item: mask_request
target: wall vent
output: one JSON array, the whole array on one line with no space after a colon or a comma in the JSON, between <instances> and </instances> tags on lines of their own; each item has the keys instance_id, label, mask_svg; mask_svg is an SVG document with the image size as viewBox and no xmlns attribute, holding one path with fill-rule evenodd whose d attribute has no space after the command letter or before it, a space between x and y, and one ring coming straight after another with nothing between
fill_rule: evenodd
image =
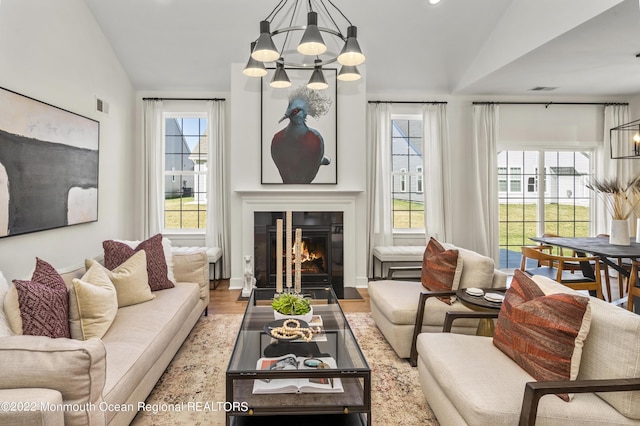
<instances>
[{"instance_id":1,"label":"wall vent","mask_svg":"<svg viewBox=\"0 0 640 426\"><path fill-rule=\"evenodd\" d=\"M109 104L105 101L99 98L96 98L96 107L97 111L101 112L108 115L109 113Z\"/></svg>"},{"instance_id":2,"label":"wall vent","mask_svg":"<svg viewBox=\"0 0 640 426\"><path fill-rule=\"evenodd\" d=\"M558 87L539 86L529 89L531 91L552 91L557 89Z\"/></svg>"}]
</instances>

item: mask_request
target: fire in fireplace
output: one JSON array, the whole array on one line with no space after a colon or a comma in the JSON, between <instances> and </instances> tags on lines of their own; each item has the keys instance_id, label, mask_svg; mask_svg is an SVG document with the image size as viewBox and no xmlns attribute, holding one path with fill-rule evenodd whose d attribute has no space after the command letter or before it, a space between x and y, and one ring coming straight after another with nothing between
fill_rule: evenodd
<instances>
[{"instance_id":1,"label":"fire in fireplace","mask_svg":"<svg viewBox=\"0 0 640 426\"><path fill-rule=\"evenodd\" d=\"M301 266L302 278L302 287L309 286L332 286L338 297L343 297L343 266L342 262L343 236L343 212L293 212L293 229L302 228L303 257ZM256 283L257 287L275 287L276 274L276 220L285 218L285 212L254 212L254 262ZM285 252L283 252L283 273L286 272ZM292 262L296 261L292 246Z\"/></svg>"}]
</instances>

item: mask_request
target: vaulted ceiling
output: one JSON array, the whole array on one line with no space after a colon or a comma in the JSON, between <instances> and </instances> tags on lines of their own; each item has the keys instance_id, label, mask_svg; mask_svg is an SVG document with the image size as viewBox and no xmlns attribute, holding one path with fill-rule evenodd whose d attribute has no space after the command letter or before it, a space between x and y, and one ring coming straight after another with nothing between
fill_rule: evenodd
<instances>
[{"instance_id":1,"label":"vaulted ceiling","mask_svg":"<svg viewBox=\"0 0 640 426\"><path fill-rule=\"evenodd\" d=\"M638 0L445 0L431 6L427 0L333 0L358 28L358 38L366 57L367 92L378 94L434 94L535 95L540 93L571 96L628 95L640 93L640 28L640 6ZM85 0L138 91L197 91L230 92L230 63L246 63L250 44L258 35L258 24L277 4L277 0ZM552 92L531 92L533 87L556 87Z\"/></svg>"}]
</instances>

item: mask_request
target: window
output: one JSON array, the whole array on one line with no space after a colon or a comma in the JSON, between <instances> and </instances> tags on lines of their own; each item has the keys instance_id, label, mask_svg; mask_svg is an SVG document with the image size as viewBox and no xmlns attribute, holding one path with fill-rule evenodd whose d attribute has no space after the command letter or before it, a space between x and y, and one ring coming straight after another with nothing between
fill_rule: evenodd
<instances>
[{"instance_id":1,"label":"window","mask_svg":"<svg viewBox=\"0 0 640 426\"><path fill-rule=\"evenodd\" d=\"M511 167L510 170L510 191L513 192L521 192L521 168L519 167Z\"/></svg>"},{"instance_id":2,"label":"window","mask_svg":"<svg viewBox=\"0 0 640 426\"><path fill-rule=\"evenodd\" d=\"M190 114L181 116L173 115L165 115L164 126L165 143L164 148L164 192L165 196L164 209L164 229L171 230L205 229L206 219L207 196L206 192L207 170L207 120L204 115L200 116Z\"/></svg>"},{"instance_id":3,"label":"window","mask_svg":"<svg viewBox=\"0 0 640 426\"><path fill-rule=\"evenodd\" d=\"M422 156L422 121L420 116L392 116L392 192L393 229L424 229L423 161Z\"/></svg>"},{"instance_id":4,"label":"window","mask_svg":"<svg viewBox=\"0 0 640 426\"><path fill-rule=\"evenodd\" d=\"M499 205L500 215L500 268L518 268L520 264L522 246L532 244L528 237L548 233L569 237L584 237L590 235L590 215L592 195L586 187L593 165L593 151L559 151L555 150L521 151L499 151L498 158ZM523 179L527 184L527 191L522 193L520 185ZM506 170L509 170L509 191L506 191ZM542 189L537 183L542 182Z\"/></svg>"}]
</instances>

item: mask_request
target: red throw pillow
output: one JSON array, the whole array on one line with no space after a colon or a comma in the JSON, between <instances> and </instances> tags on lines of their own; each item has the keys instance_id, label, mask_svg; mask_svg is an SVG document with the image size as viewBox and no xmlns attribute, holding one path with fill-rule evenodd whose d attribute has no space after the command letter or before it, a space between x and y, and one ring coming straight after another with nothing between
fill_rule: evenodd
<instances>
[{"instance_id":1,"label":"red throw pillow","mask_svg":"<svg viewBox=\"0 0 640 426\"><path fill-rule=\"evenodd\" d=\"M447 291L456 289L459 282L462 268L462 259L459 257L458 250L445 250L441 244L435 239L431 237L424 253L421 274L421 281L423 286L429 290L434 291ZM450 296L437 297L448 305L452 303Z\"/></svg>"},{"instance_id":2,"label":"red throw pillow","mask_svg":"<svg viewBox=\"0 0 640 426\"><path fill-rule=\"evenodd\" d=\"M53 338L70 338L69 323L69 308L67 288L62 278L52 266L43 260L36 258L36 266L31 281L19 280L13 280L18 294L19 308L23 326L23 335L45 336Z\"/></svg>"},{"instance_id":3,"label":"red throw pillow","mask_svg":"<svg viewBox=\"0 0 640 426\"><path fill-rule=\"evenodd\" d=\"M113 270L129 259L132 255L141 250L145 250L147 261L147 270L149 285L152 291L156 291L175 287L174 285L168 278L168 271L167 264L162 245L162 235L158 234L142 242L134 249L121 242L109 240L103 242L105 268Z\"/></svg>"},{"instance_id":4,"label":"red throw pillow","mask_svg":"<svg viewBox=\"0 0 640 426\"><path fill-rule=\"evenodd\" d=\"M496 325L493 340L494 345L507 355L538 381L575 380L578 373L583 343L588 333L591 319L589 298L573 294L561 293L546 295L531 278L520 270L515 270L511 286L505 296ZM557 394L562 400L569 401L569 394Z\"/></svg>"}]
</instances>

